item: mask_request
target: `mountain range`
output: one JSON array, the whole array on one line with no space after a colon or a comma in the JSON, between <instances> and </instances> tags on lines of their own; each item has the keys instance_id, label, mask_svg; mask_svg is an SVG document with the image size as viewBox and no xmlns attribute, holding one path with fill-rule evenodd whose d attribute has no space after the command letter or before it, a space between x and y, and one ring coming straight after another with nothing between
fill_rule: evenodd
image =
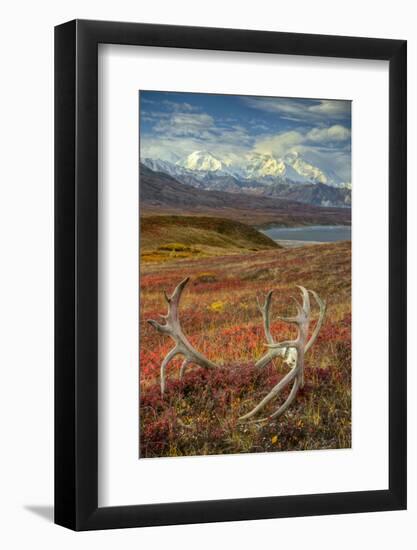
<instances>
[{"instance_id":1,"label":"mountain range","mask_svg":"<svg viewBox=\"0 0 417 550\"><path fill-rule=\"evenodd\" d=\"M140 163L140 201L141 215L183 215L212 216L231 219L259 227L271 225L294 226L315 224L336 225L350 225L350 209L344 208L320 207L293 200L284 199L273 196L252 195L244 193L231 193L226 191L199 189L186 183L182 183L172 176L162 171L155 171Z\"/></svg>"},{"instance_id":2,"label":"mountain range","mask_svg":"<svg viewBox=\"0 0 417 550\"><path fill-rule=\"evenodd\" d=\"M280 159L269 154L253 153L249 155L239 164L223 161L208 151L195 151L184 158L171 162L165 160L149 158L143 158L142 163L155 172L160 172L171 176L181 183L200 189L223 191L230 193L241 193L286 199L318 206L331 207L351 207L351 186L349 182L345 182L335 173L312 164L296 152L289 153Z\"/></svg>"}]
</instances>

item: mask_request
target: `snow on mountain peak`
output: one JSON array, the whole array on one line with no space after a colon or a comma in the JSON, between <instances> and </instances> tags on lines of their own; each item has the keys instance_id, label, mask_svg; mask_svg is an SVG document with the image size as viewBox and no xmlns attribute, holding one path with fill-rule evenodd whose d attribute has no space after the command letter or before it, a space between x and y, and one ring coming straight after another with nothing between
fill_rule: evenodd
<instances>
[{"instance_id":1,"label":"snow on mountain peak","mask_svg":"<svg viewBox=\"0 0 417 550\"><path fill-rule=\"evenodd\" d=\"M254 153L248 157L248 162L246 166L246 177L250 178L259 177L276 176L283 177L286 172L286 167L284 162L280 159L275 159L272 155L268 154Z\"/></svg>"},{"instance_id":2,"label":"snow on mountain peak","mask_svg":"<svg viewBox=\"0 0 417 550\"><path fill-rule=\"evenodd\" d=\"M328 184L329 182L327 177L325 173L317 167L304 160L297 152L290 152L285 157L285 162L289 164L295 171L298 174L309 180L314 183L319 183Z\"/></svg>"},{"instance_id":3,"label":"snow on mountain peak","mask_svg":"<svg viewBox=\"0 0 417 550\"><path fill-rule=\"evenodd\" d=\"M178 161L177 164L188 170L204 171L211 172L220 171L223 167L222 162L209 152L199 151L195 151L189 155L182 161Z\"/></svg>"},{"instance_id":4,"label":"snow on mountain peak","mask_svg":"<svg viewBox=\"0 0 417 550\"><path fill-rule=\"evenodd\" d=\"M151 169L165 172L175 177L185 174L202 179L210 174L218 176L231 176L241 180L256 180L270 186L276 181L307 184L324 184L336 187L343 187L350 188L350 184L345 184L341 178L331 170L324 170L305 158L297 151L291 151L281 158L268 153L253 152L238 160L224 158L220 159L208 151L197 150L174 163L164 160L147 158L142 161Z\"/></svg>"},{"instance_id":5,"label":"snow on mountain peak","mask_svg":"<svg viewBox=\"0 0 417 550\"><path fill-rule=\"evenodd\" d=\"M288 179L294 182L307 183L328 183L328 179L325 173L317 167L309 163L302 158L298 152L294 151L284 156L284 158L277 158L270 154L254 153L248 157L248 163L246 167L246 177L249 178L275 177Z\"/></svg>"}]
</instances>

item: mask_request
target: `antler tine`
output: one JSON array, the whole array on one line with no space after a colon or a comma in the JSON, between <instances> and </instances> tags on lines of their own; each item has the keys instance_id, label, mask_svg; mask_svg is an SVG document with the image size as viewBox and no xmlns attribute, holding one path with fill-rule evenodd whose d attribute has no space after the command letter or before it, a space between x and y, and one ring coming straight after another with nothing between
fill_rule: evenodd
<instances>
[{"instance_id":1,"label":"antler tine","mask_svg":"<svg viewBox=\"0 0 417 550\"><path fill-rule=\"evenodd\" d=\"M168 296L167 292L163 289L163 293L165 300L168 304L168 311L166 315L158 314L161 319L165 321L165 324L158 323L157 321L151 320L146 321L157 330L162 333L169 333L171 329L170 324L174 323L179 324L178 315L178 311L179 303L183 289L189 281L189 276L182 281L178 284L171 296Z\"/></svg>"},{"instance_id":2,"label":"antler tine","mask_svg":"<svg viewBox=\"0 0 417 550\"><path fill-rule=\"evenodd\" d=\"M320 310L318 319L314 330L308 342L305 347L305 353L311 348L315 341L322 327L326 312L327 306L326 302L320 298L316 292L312 290L309 290L316 302L319 306Z\"/></svg>"},{"instance_id":3,"label":"antler tine","mask_svg":"<svg viewBox=\"0 0 417 550\"><path fill-rule=\"evenodd\" d=\"M304 307L304 302L302 307L298 300L294 296L290 296L291 300L292 299L296 306L297 311L297 315L293 316L286 317L284 316L278 316L278 319L284 322L292 324L296 324L298 325L303 319Z\"/></svg>"},{"instance_id":4,"label":"antler tine","mask_svg":"<svg viewBox=\"0 0 417 550\"><path fill-rule=\"evenodd\" d=\"M243 421L249 419L255 415L262 409L276 396L292 381L297 374L295 370L292 370L262 399L255 408L254 408L248 413L239 418L239 421Z\"/></svg>"},{"instance_id":5,"label":"antler tine","mask_svg":"<svg viewBox=\"0 0 417 550\"><path fill-rule=\"evenodd\" d=\"M266 339L269 344L273 344L274 342L272 335L270 331L270 310L273 290L271 290L267 293L264 304L262 306L258 298L256 298L259 309L262 315L265 335Z\"/></svg>"},{"instance_id":6,"label":"antler tine","mask_svg":"<svg viewBox=\"0 0 417 550\"><path fill-rule=\"evenodd\" d=\"M287 340L280 342L271 344L267 344L267 347L273 349L286 349L287 347L294 346L294 340Z\"/></svg>"},{"instance_id":7,"label":"antler tine","mask_svg":"<svg viewBox=\"0 0 417 550\"><path fill-rule=\"evenodd\" d=\"M186 277L177 285L169 299L171 302L175 302L178 303L180 299L183 290L189 281L191 277Z\"/></svg>"},{"instance_id":8,"label":"antler tine","mask_svg":"<svg viewBox=\"0 0 417 550\"><path fill-rule=\"evenodd\" d=\"M301 291L303 298L303 304L302 308L305 315L308 316L310 315L310 309L311 309L310 305L310 301L309 294L306 288L302 286L298 285L296 285Z\"/></svg>"},{"instance_id":9,"label":"antler tine","mask_svg":"<svg viewBox=\"0 0 417 550\"><path fill-rule=\"evenodd\" d=\"M179 373L179 380L183 380L182 379L185 373L186 367L188 366L189 362L189 360L188 359L184 359L181 365Z\"/></svg>"},{"instance_id":10,"label":"antler tine","mask_svg":"<svg viewBox=\"0 0 417 550\"><path fill-rule=\"evenodd\" d=\"M166 379L165 374L166 368L168 364L174 357L180 353L180 352L176 345L174 348L170 350L163 360L160 367L161 393L163 395L165 391L165 381Z\"/></svg>"},{"instance_id":11,"label":"antler tine","mask_svg":"<svg viewBox=\"0 0 417 550\"><path fill-rule=\"evenodd\" d=\"M169 363L175 356L180 354L184 356L185 360L182 365L180 372L180 377L184 374L186 366L190 363L194 363L205 368L217 368L217 365L205 357L194 348L183 333L179 318L179 305L181 296L184 289L189 280L189 276L178 284L170 297L164 292L165 298L168 304L168 313L163 317L166 323L162 324L154 320L148 320L148 323L161 333L169 336L175 341L175 346L167 354L161 364L161 393L163 394L165 390L165 375L166 369Z\"/></svg>"},{"instance_id":12,"label":"antler tine","mask_svg":"<svg viewBox=\"0 0 417 550\"><path fill-rule=\"evenodd\" d=\"M275 412L268 416L263 418L257 419L252 420L247 423L252 424L264 422L279 418L283 413L287 410L294 400L297 394L300 384L298 377L296 377L290 392L286 400Z\"/></svg>"},{"instance_id":13,"label":"antler tine","mask_svg":"<svg viewBox=\"0 0 417 550\"><path fill-rule=\"evenodd\" d=\"M262 306L257 298L258 307L262 315L265 336L267 341L267 345L270 349L255 363L255 367L262 368L269 364L275 357L281 356L285 356L286 350L277 345L274 340L270 330L270 311L272 300L272 296L273 292L271 289L267 294L263 305Z\"/></svg>"},{"instance_id":14,"label":"antler tine","mask_svg":"<svg viewBox=\"0 0 417 550\"><path fill-rule=\"evenodd\" d=\"M162 324L157 322L157 321L149 319L148 321L147 319L147 323L154 327L158 332L166 334L167 332L168 334L168 329L166 325L167 324Z\"/></svg>"},{"instance_id":15,"label":"antler tine","mask_svg":"<svg viewBox=\"0 0 417 550\"><path fill-rule=\"evenodd\" d=\"M288 317L282 316L277 316L277 319L283 322L291 324L298 324L300 320L299 315L295 316Z\"/></svg>"},{"instance_id":16,"label":"antler tine","mask_svg":"<svg viewBox=\"0 0 417 550\"><path fill-rule=\"evenodd\" d=\"M173 291L172 295L168 297L165 291L164 292L165 298L168 304L168 310L167 319L173 321L171 322L179 323L178 318L178 312L179 304L183 290L189 281L189 276L180 282Z\"/></svg>"},{"instance_id":17,"label":"antler tine","mask_svg":"<svg viewBox=\"0 0 417 550\"><path fill-rule=\"evenodd\" d=\"M300 313L302 311L302 307L298 300L295 296L289 296L296 305L297 311L297 313Z\"/></svg>"}]
</instances>

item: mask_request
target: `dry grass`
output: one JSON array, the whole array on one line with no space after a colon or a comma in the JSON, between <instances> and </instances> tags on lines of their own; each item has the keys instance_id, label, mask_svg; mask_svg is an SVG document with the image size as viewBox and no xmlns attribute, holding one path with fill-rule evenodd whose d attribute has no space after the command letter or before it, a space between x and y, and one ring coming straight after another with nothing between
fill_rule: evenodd
<instances>
[{"instance_id":1,"label":"dry grass","mask_svg":"<svg viewBox=\"0 0 417 550\"><path fill-rule=\"evenodd\" d=\"M244 251L252 251L281 248L273 240L251 227L236 221L220 218L204 216L141 216L141 260L145 263L158 263L171 262L176 259L191 259L223 255L227 252L229 254L240 254Z\"/></svg>"}]
</instances>

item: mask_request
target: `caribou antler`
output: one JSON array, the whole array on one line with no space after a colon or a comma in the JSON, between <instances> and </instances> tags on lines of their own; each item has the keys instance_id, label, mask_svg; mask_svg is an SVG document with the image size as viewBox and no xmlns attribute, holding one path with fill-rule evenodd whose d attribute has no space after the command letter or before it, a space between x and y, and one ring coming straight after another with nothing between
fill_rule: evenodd
<instances>
[{"instance_id":1,"label":"caribou antler","mask_svg":"<svg viewBox=\"0 0 417 550\"><path fill-rule=\"evenodd\" d=\"M261 422L277 418L285 412L294 400L300 387L304 386L304 360L305 354L315 342L323 323L327 304L313 291L298 285L302 295L302 305L297 299L293 298L296 306L296 315L289 317L277 317L282 321L293 324L297 327L297 337L293 340L275 342L270 329L270 311L273 291L268 292L263 305L257 300L263 320L264 329L268 350L256 363L255 367L264 367L276 357L283 356L284 362L291 368L287 374L262 400L253 410L239 418L240 422L250 420L284 389L288 385L292 382L292 387L286 400L274 413L264 418L252 420L250 422ZM205 357L194 348L183 333L179 319L179 303L183 290L190 279L188 277L179 283L170 297L164 292L165 298L168 304L168 314L160 316L165 320L164 325L153 320L147 320L158 332L170 336L176 344L167 354L161 363L161 394L165 392L165 375L167 366L172 359L178 355L184 355L184 360L180 369L180 378L182 377L187 366L192 363L205 368L217 368L217 365ZM320 308L319 317L311 337L308 341L311 309L309 292L313 297Z\"/></svg>"},{"instance_id":2,"label":"caribou antler","mask_svg":"<svg viewBox=\"0 0 417 550\"><path fill-rule=\"evenodd\" d=\"M270 329L270 310L272 298L273 291L271 289L266 296L264 304L262 306L258 298L256 298L257 304L262 316L265 335L267 344L271 345L276 344L272 336ZM255 363L255 367L264 367L270 363L274 358L280 356L285 357L286 353L286 348L269 348L269 350Z\"/></svg>"},{"instance_id":3,"label":"caribou antler","mask_svg":"<svg viewBox=\"0 0 417 550\"><path fill-rule=\"evenodd\" d=\"M180 376L182 376L187 365L193 363L205 368L217 368L217 365L205 357L194 348L183 333L179 319L179 304L182 292L189 280L189 276L180 282L170 297L164 292L165 299L168 304L168 311L167 315L160 315L165 321L164 325L154 320L148 320L148 323L152 325L158 332L169 336L175 341L175 346L168 353L163 360L160 368L161 384L161 393L163 394L165 390L165 372L168 364L177 355L183 355L185 359L182 364L180 372Z\"/></svg>"},{"instance_id":4,"label":"caribou antler","mask_svg":"<svg viewBox=\"0 0 417 550\"><path fill-rule=\"evenodd\" d=\"M296 339L277 343L275 342L270 331L270 311L272 291L269 292L263 306L258 303L263 318L265 334L269 350L255 365L259 367L264 367L274 358L278 356L284 357L284 362L290 367L290 371L267 395L255 408L245 415L239 418L240 422L251 419L285 388L288 384L293 383L290 393L284 403L272 414L267 417L250 421L254 422L262 422L277 418L285 412L294 400L300 387L304 386L304 356L314 343L321 328L325 315L326 305L314 291L310 291L299 285L302 295L303 301L302 305L294 298L297 314L291 317L278 317L282 321L296 325L298 332ZM309 292L310 292L319 306L320 310L319 319L310 338L307 342L311 310Z\"/></svg>"}]
</instances>

